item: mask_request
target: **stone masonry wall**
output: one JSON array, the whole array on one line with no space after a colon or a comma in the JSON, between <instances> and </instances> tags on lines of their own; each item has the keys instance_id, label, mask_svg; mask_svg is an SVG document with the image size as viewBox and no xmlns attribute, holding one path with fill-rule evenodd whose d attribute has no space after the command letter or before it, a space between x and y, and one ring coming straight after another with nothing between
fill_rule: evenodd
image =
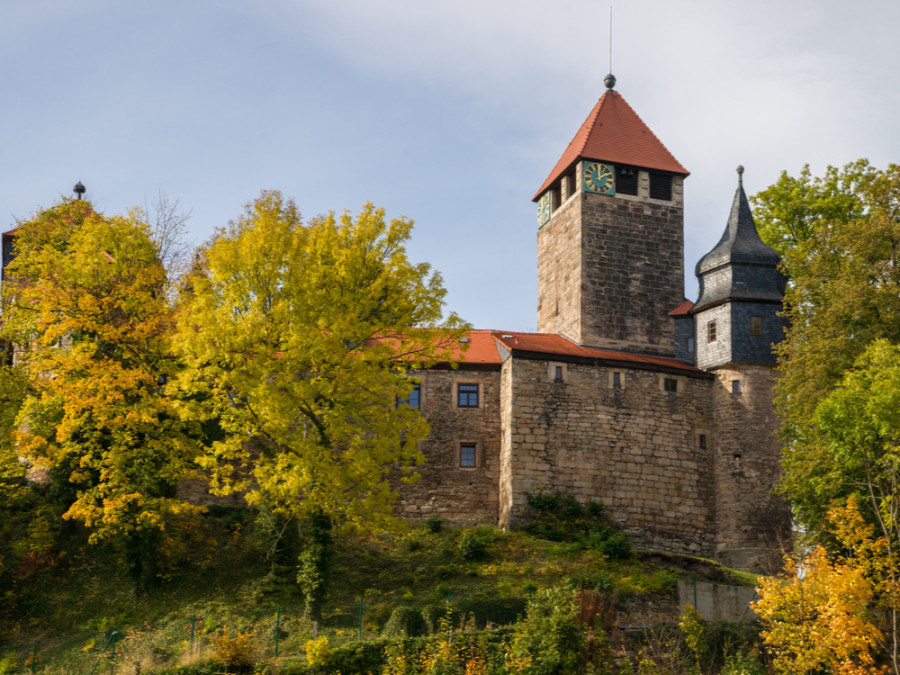
<instances>
[{"instance_id":1,"label":"stone masonry wall","mask_svg":"<svg viewBox=\"0 0 900 675\"><path fill-rule=\"evenodd\" d=\"M479 522L496 523L498 516L498 498L500 435L500 372L496 370L433 370L415 373L421 380L420 392L421 412L431 426L431 433L421 446L426 462L419 468L420 480L412 485L396 484L400 495L396 508L396 515L411 520L417 520L436 515L454 524L470 524ZM480 384L480 406L476 408L457 408L456 387L457 383ZM461 468L459 458L460 443L476 443L476 468Z\"/></svg>"},{"instance_id":2,"label":"stone masonry wall","mask_svg":"<svg viewBox=\"0 0 900 675\"><path fill-rule=\"evenodd\" d=\"M700 448L700 434L709 439L712 429L711 402L712 382L708 379L670 375L650 371L512 358L503 367L503 396L510 424L508 438L504 439L501 474L511 482L500 508L500 525L515 525L525 505L527 492L558 490L582 500L601 500L609 515L623 527L637 546L674 552L711 555L715 544L715 500L710 443ZM667 393L662 389L665 377L678 381L678 393ZM553 381L554 365L564 366L563 382ZM623 386L613 387L612 372L619 371Z\"/></svg>"},{"instance_id":3,"label":"stone masonry wall","mask_svg":"<svg viewBox=\"0 0 900 675\"><path fill-rule=\"evenodd\" d=\"M790 546L790 507L783 498L773 494L772 490L780 475L779 459L781 446L775 435L780 425L775 413L773 401L776 372L774 368L761 365L733 365L715 370L716 381L713 390L713 403L715 414L715 451L717 518L718 523L716 560L738 568L770 573L777 568L782 546Z\"/></svg>"},{"instance_id":4,"label":"stone masonry wall","mask_svg":"<svg viewBox=\"0 0 900 675\"><path fill-rule=\"evenodd\" d=\"M579 343L639 353L674 354L673 324L668 314L684 300L683 246L683 209L682 178L675 176L673 180L673 199L670 203L643 196L643 188L637 197L584 194L582 207L582 322Z\"/></svg>"},{"instance_id":5,"label":"stone masonry wall","mask_svg":"<svg viewBox=\"0 0 900 675\"><path fill-rule=\"evenodd\" d=\"M567 200L539 230L537 237L538 306L537 319L539 332L558 333L578 342L581 334L581 237L581 191Z\"/></svg>"}]
</instances>

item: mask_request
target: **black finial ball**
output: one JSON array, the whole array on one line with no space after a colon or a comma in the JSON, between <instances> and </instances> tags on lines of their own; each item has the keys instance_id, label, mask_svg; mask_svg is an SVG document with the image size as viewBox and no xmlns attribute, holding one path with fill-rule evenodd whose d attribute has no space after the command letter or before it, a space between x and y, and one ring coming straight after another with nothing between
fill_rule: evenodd
<instances>
[{"instance_id":1,"label":"black finial ball","mask_svg":"<svg viewBox=\"0 0 900 675\"><path fill-rule=\"evenodd\" d=\"M604 83L606 87L610 90L612 90L616 83L616 78L612 73L608 73L604 79Z\"/></svg>"},{"instance_id":2,"label":"black finial ball","mask_svg":"<svg viewBox=\"0 0 900 675\"><path fill-rule=\"evenodd\" d=\"M79 180L73 188L73 190L80 200L82 195L87 191L85 187Z\"/></svg>"},{"instance_id":3,"label":"black finial ball","mask_svg":"<svg viewBox=\"0 0 900 675\"><path fill-rule=\"evenodd\" d=\"M742 175L744 172L744 168L742 165L738 165L736 170L739 176L743 176Z\"/></svg>"}]
</instances>

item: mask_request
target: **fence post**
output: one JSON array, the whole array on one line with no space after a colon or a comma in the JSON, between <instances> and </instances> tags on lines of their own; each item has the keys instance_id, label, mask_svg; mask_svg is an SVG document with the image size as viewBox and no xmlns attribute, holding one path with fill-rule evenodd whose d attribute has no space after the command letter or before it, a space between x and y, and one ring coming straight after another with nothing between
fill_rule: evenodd
<instances>
[{"instance_id":1,"label":"fence post","mask_svg":"<svg viewBox=\"0 0 900 675\"><path fill-rule=\"evenodd\" d=\"M195 615L192 615L191 619L190 636L190 642L189 653L193 655L193 649L195 629Z\"/></svg>"},{"instance_id":2,"label":"fence post","mask_svg":"<svg viewBox=\"0 0 900 675\"><path fill-rule=\"evenodd\" d=\"M33 646L33 653L31 663L31 669L32 675L35 673L36 661L37 640L35 638Z\"/></svg>"},{"instance_id":3,"label":"fence post","mask_svg":"<svg viewBox=\"0 0 900 675\"><path fill-rule=\"evenodd\" d=\"M318 639L318 621L313 621L312 628L312 632L313 630L312 636L314 641Z\"/></svg>"},{"instance_id":4,"label":"fence post","mask_svg":"<svg viewBox=\"0 0 900 675\"><path fill-rule=\"evenodd\" d=\"M279 657L278 656L279 640L280 616L280 603L277 607L276 617L275 640L275 658Z\"/></svg>"},{"instance_id":5,"label":"fence post","mask_svg":"<svg viewBox=\"0 0 900 675\"><path fill-rule=\"evenodd\" d=\"M363 624L363 597L361 594L360 598L359 621L359 640L362 640Z\"/></svg>"},{"instance_id":6,"label":"fence post","mask_svg":"<svg viewBox=\"0 0 900 675\"><path fill-rule=\"evenodd\" d=\"M114 627L112 637L112 645L111 660L110 675L113 675L115 670L115 663L116 643L116 639L118 635L117 628L118 627Z\"/></svg>"}]
</instances>

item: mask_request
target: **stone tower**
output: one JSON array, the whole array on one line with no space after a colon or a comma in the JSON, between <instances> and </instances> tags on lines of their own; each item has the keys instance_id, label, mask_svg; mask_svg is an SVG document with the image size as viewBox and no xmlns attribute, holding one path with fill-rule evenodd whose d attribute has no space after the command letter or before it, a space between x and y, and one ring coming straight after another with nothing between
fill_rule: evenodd
<instances>
[{"instance_id":1,"label":"stone tower","mask_svg":"<svg viewBox=\"0 0 900 675\"><path fill-rule=\"evenodd\" d=\"M624 351L672 356L674 352L673 323L667 314L683 302L683 179L689 174L613 87L616 79L610 75L606 77L607 88L535 196L538 207L538 332L559 333L579 344Z\"/></svg>"},{"instance_id":2,"label":"stone tower","mask_svg":"<svg viewBox=\"0 0 900 675\"><path fill-rule=\"evenodd\" d=\"M780 315L786 280L780 270L777 252L760 240L741 181L742 167L738 167L739 182L725 232L717 245L698 262L696 271L700 284L700 297L690 312L694 320L697 367L715 374L712 396L714 428L713 451L716 488L716 558L726 564L743 569L765 569L767 556L777 560L779 537L784 545L790 541L790 517L787 502L771 493L778 476L780 445L775 435L779 425L773 405L776 360L772 348L784 337L784 323Z\"/></svg>"}]
</instances>

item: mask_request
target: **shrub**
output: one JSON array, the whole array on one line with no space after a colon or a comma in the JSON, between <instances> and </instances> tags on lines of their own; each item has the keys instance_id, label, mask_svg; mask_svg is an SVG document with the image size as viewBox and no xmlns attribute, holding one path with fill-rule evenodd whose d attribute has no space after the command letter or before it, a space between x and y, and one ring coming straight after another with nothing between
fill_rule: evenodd
<instances>
[{"instance_id":1,"label":"shrub","mask_svg":"<svg viewBox=\"0 0 900 675\"><path fill-rule=\"evenodd\" d=\"M425 627L425 622L421 613L411 607L405 606L400 606L394 609L382 632L382 636L387 637L413 637L422 634Z\"/></svg>"},{"instance_id":2,"label":"shrub","mask_svg":"<svg viewBox=\"0 0 900 675\"><path fill-rule=\"evenodd\" d=\"M305 652L309 665L315 667L326 667L330 664L332 657L332 651L329 645L327 636L323 635L314 640L307 641L305 645Z\"/></svg>"},{"instance_id":3,"label":"shrub","mask_svg":"<svg viewBox=\"0 0 900 675\"><path fill-rule=\"evenodd\" d=\"M512 669L525 675L555 675L559 673L584 673L585 649L584 637L578 626L577 615L578 610L574 592L568 588L555 587L539 591L528 603L528 614L515 628L510 652Z\"/></svg>"},{"instance_id":4,"label":"shrub","mask_svg":"<svg viewBox=\"0 0 900 675\"><path fill-rule=\"evenodd\" d=\"M431 533L438 533L442 530L444 521L443 518L435 516L430 516L424 521L426 529Z\"/></svg>"},{"instance_id":5,"label":"shrub","mask_svg":"<svg viewBox=\"0 0 900 675\"><path fill-rule=\"evenodd\" d=\"M0 675L13 675L18 669L15 659L12 655L7 654L0 658Z\"/></svg>"},{"instance_id":6,"label":"shrub","mask_svg":"<svg viewBox=\"0 0 900 675\"><path fill-rule=\"evenodd\" d=\"M353 642L335 649L332 652L328 672L344 675L365 675L379 672L385 660L385 651L391 640L383 639Z\"/></svg>"},{"instance_id":7,"label":"shrub","mask_svg":"<svg viewBox=\"0 0 900 675\"><path fill-rule=\"evenodd\" d=\"M482 530L465 529L461 534L457 544L457 550L461 558L466 561L476 561L485 560L488 556L487 551L489 545L493 539L492 533Z\"/></svg>"},{"instance_id":8,"label":"shrub","mask_svg":"<svg viewBox=\"0 0 900 675\"><path fill-rule=\"evenodd\" d=\"M213 640L214 661L238 672L251 672L255 661L255 651L252 644L256 634L237 632L232 639L225 631Z\"/></svg>"}]
</instances>

